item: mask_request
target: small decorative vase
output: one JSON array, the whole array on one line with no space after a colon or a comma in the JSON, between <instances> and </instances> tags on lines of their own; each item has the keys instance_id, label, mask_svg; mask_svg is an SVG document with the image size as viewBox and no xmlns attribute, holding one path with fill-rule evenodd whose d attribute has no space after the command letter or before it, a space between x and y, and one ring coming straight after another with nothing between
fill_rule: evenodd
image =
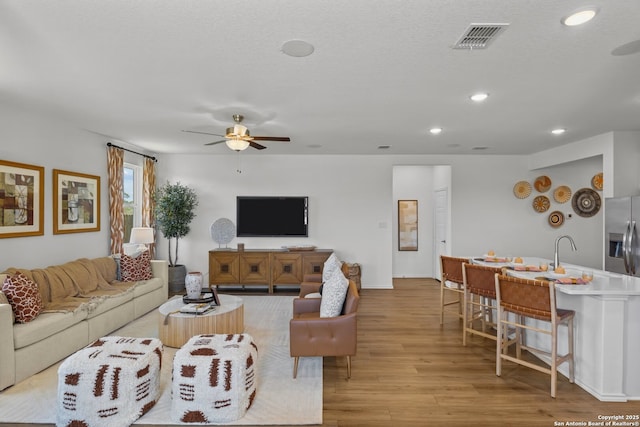
<instances>
[{"instance_id":1,"label":"small decorative vase","mask_svg":"<svg viewBox=\"0 0 640 427\"><path fill-rule=\"evenodd\" d=\"M185 278L185 286L187 298L192 299L199 299L201 295L203 278L202 273L198 272L188 272Z\"/></svg>"}]
</instances>

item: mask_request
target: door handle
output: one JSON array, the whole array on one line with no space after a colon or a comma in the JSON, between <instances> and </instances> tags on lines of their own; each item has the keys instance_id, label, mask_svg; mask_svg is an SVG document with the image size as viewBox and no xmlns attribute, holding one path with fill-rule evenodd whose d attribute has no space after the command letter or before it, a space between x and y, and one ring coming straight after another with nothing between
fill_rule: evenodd
<instances>
[{"instance_id":1,"label":"door handle","mask_svg":"<svg viewBox=\"0 0 640 427\"><path fill-rule=\"evenodd\" d=\"M629 257L630 271L631 275L636 276L636 260L635 256L636 242L636 222L632 221L629 238L628 259Z\"/></svg>"},{"instance_id":2,"label":"door handle","mask_svg":"<svg viewBox=\"0 0 640 427\"><path fill-rule=\"evenodd\" d=\"M632 222L628 221L626 230L623 236L622 249L623 252L622 257L624 262L625 270L628 274L630 272L629 259L628 261L629 244L631 227L631 223Z\"/></svg>"},{"instance_id":3,"label":"door handle","mask_svg":"<svg viewBox=\"0 0 640 427\"><path fill-rule=\"evenodd\" d=\"M439 242L443 243L446 243L446 240L442 240Z\"/></svg>"}]
</instances>

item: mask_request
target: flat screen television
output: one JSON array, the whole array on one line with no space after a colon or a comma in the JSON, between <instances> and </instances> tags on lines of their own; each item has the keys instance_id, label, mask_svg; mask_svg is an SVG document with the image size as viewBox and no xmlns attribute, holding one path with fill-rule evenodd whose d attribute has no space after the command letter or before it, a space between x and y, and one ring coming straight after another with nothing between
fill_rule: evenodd
<instances>
[{"instance_id":1,"label":"flat screen television","mask_svg":"<svg viewBox=\"0 0 640 427\"><path fill-rule=\"evenodd\" d=\"M237 196L237 207L236 228L238 237L274 237L278 236L301 237L308 237L308 197L239 196Z\"/></svg>"}]
</instances>

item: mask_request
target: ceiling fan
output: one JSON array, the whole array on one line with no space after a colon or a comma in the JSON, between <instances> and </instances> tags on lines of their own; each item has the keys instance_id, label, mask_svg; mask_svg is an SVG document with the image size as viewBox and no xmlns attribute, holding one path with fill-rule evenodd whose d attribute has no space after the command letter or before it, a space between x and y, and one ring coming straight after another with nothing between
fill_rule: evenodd
<instances>
[{"instance_id":1,"label":"ceiling fan","mask_svg":"<svg viewBox=\"0 0 640 427\"><path fill-rule=\"evenodd\" d=\"M214 145L225 142L227 146L233 150L238 151L244 150L250 146L256 149L261 150L267 148L267 147L254 141L269 141L290 142L290 137L251 136L248 128L241 124L244 118L244 116L240 114L234 114L233 118L235 125L226 129L225 135L221 135L217 134L197 131L183 130L183 132L211 135L224 137L225 139L204 144L205 145Z\"/></svg>"}]
</instances>

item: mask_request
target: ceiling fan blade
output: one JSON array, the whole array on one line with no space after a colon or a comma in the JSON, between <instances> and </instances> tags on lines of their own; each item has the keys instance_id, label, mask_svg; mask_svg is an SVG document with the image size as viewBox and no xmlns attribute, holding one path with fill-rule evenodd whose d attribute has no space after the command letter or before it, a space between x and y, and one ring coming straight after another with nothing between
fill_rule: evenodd
<instances>
[{"instance_id":1,"label":"ceiling fan blade","mask_svg":"<svg viewBox=\"0 0 640 427\"><path fill-rule=\"evenodd\" d=\"M250 146L256 149L261 150L265 149L266 147L253 141L249 141Z\"/></svg>"},{"instance_id":2,"label":"ceiling fan blade","mask_svg":"<svg viewBox=\"0 0 640 427\"><path fill-rule=\"evenodd\" d=\"M252 136L253 140L268 141L290 142L290 138L288 137L279 137L259 136Z\"/></svg>"},{"instance_id":3,"label":"ceiling fan blade","mask_svg":"<svg viewBox=\"0 0 640 427\"><path fill-rule=\"evenodd\" d=\"M225 135L222 135L211 133L197 131L185 130L181 130L182 132L191 133L201 134L210 135L216 136L225 137Z\"/></svg>"},{"instance_id":4,"label":"ceiling fan blade","mask_svg":"<svg viewBox=\"0 0 640 427\"><path fill-rule=\"evenodd\" d=\"M221 141L216 141L203 144L207 146L218 144L221 143L226 142L226 140L219 140Z\"/></svg>"}]
</instances>

